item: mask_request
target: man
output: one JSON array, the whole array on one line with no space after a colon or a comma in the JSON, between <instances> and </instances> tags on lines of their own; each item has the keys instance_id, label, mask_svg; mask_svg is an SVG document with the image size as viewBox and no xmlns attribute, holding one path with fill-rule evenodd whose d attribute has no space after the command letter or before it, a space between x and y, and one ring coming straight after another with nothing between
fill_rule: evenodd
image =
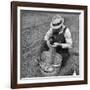
<instances>
[{"instance_id":1,"label":"man","mask_svg":"<svg viewBox=\"0 0 90 90\"><path fill-rule=\"evenodd\" d=\"M68 59L70 55L69 52L69 50L67 49L72 48L72 41L71 34L69 28L67 28L64 24L64 18L63 18L59 15L55 15L52 19L51 23L50 24L50 28L44 37L44 41L41 46L41 53L44 51L48 51L50 47L54 47L55 48L57 53L59 53L62 57L63 58L62 65L63 66Z\"/></svg>"}]
</instances>

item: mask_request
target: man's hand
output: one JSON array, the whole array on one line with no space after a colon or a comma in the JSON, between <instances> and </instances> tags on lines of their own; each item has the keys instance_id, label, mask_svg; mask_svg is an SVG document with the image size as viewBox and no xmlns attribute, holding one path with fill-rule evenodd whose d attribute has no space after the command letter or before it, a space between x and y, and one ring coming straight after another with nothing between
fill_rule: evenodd
<instances>
[{"instance_id":1,"label":"man's hand","mask_svg":"<svg viewBox=\"0 0 90 90\"><path fill-rule=\"evenodd\" d=\"M59 43L55 42L52 46L52 47L56 47L59 46Z\"/></svg>"},{"instance_id":2,"label":"man's hand","mask_svg":"<svg viewBox=\"0 0 90 90\"><path fill-rule=\"evenodd\" d=\"M59 43L55 42L52 46L53 47L61 46L63 48L70 48L70 45L66 43L65 44L61 43Z\"/></svg>"}]
</instances>

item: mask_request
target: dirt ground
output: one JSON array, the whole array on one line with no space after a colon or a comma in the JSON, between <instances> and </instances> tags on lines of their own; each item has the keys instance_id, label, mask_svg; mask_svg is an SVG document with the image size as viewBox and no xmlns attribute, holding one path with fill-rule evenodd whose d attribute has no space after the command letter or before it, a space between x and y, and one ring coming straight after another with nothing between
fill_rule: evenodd
<instances>
[{"instance_id":1,"label":"dirt ground","mask_svg":"<svg viewBox=\"0 0 90 90\"><path fill-rule=\"evenodd\" d=\"M39 70L38 61L37 63L36 57L40 56L39 55L39 50L41 42L41 41L46 33L49 29L50 27L50 23L53 16L57 14L61 15L65 20L65 23L64 23L70 30L72 35L73 45L72 49L70 49L71 56L69 60L67 62L65 66L61 68L59 75L70 75L72 74L74 69L77 71L77 76L79 73L79 56L76 54L72 54L72 52L77 52L78 54L79 50L79 14L68 13L56 12L57 13L49 12L45 12L29 11L23 11L22 9L21 14L21 71L20 69L21 73L21 78L25 78L26 76L26 78L35 77L43 77Z\"/></svg>"}]
</instances>

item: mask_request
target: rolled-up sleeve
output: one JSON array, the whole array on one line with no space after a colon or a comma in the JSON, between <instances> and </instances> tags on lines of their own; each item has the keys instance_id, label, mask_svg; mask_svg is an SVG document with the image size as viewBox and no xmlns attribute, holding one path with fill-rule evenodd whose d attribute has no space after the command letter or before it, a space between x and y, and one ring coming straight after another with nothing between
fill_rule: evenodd
<instances>
[{"instance_id":1,"label":"rolled-up sleeve","mask_svg":"<svg viewBox=\"0 0 90 90\"><path fill-rule=\"evenodd\" d=\"M44 37L44 41L45 39L47 41L52 35L52 29L50 28Z\"/></svg>"},{"instance_id":2,"label":"rolled-up sleeve","mask_svg":"<svg viewBox=\"0 0 90 90\"><path fill-rule=\"evenodd\" d=\"M72 40L71 33L69 29L70 28L67 28L64 35L66 40L66 44L67 42L70 46L71 48L72 46Z\"/></svg>"}]
</instances>

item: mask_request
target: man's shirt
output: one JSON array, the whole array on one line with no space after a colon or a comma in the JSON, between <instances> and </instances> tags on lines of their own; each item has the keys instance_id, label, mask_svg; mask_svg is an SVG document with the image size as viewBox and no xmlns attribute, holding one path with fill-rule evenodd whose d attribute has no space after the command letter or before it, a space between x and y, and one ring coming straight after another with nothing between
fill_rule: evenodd
<instances>
[{"instance_id":1,"label":"man's shirt","mask_svg":"<svg viewBox=\"0 0 90 90\"><path fill-rule=\"evenodd\" d=\"M66 28L65 33L64 31L64 36L67 44L68 42L70 45L71 46L72 46L72 42L71 33L69 29L70 28ZM44 38L44 40L48 41L51 36L53 35L53 31L51 27L46 34ZM63 28L59 33L59 34L62 33L63 33ZM63 27L65 27L64 25Z\"/></svg>"}]
</instances>

